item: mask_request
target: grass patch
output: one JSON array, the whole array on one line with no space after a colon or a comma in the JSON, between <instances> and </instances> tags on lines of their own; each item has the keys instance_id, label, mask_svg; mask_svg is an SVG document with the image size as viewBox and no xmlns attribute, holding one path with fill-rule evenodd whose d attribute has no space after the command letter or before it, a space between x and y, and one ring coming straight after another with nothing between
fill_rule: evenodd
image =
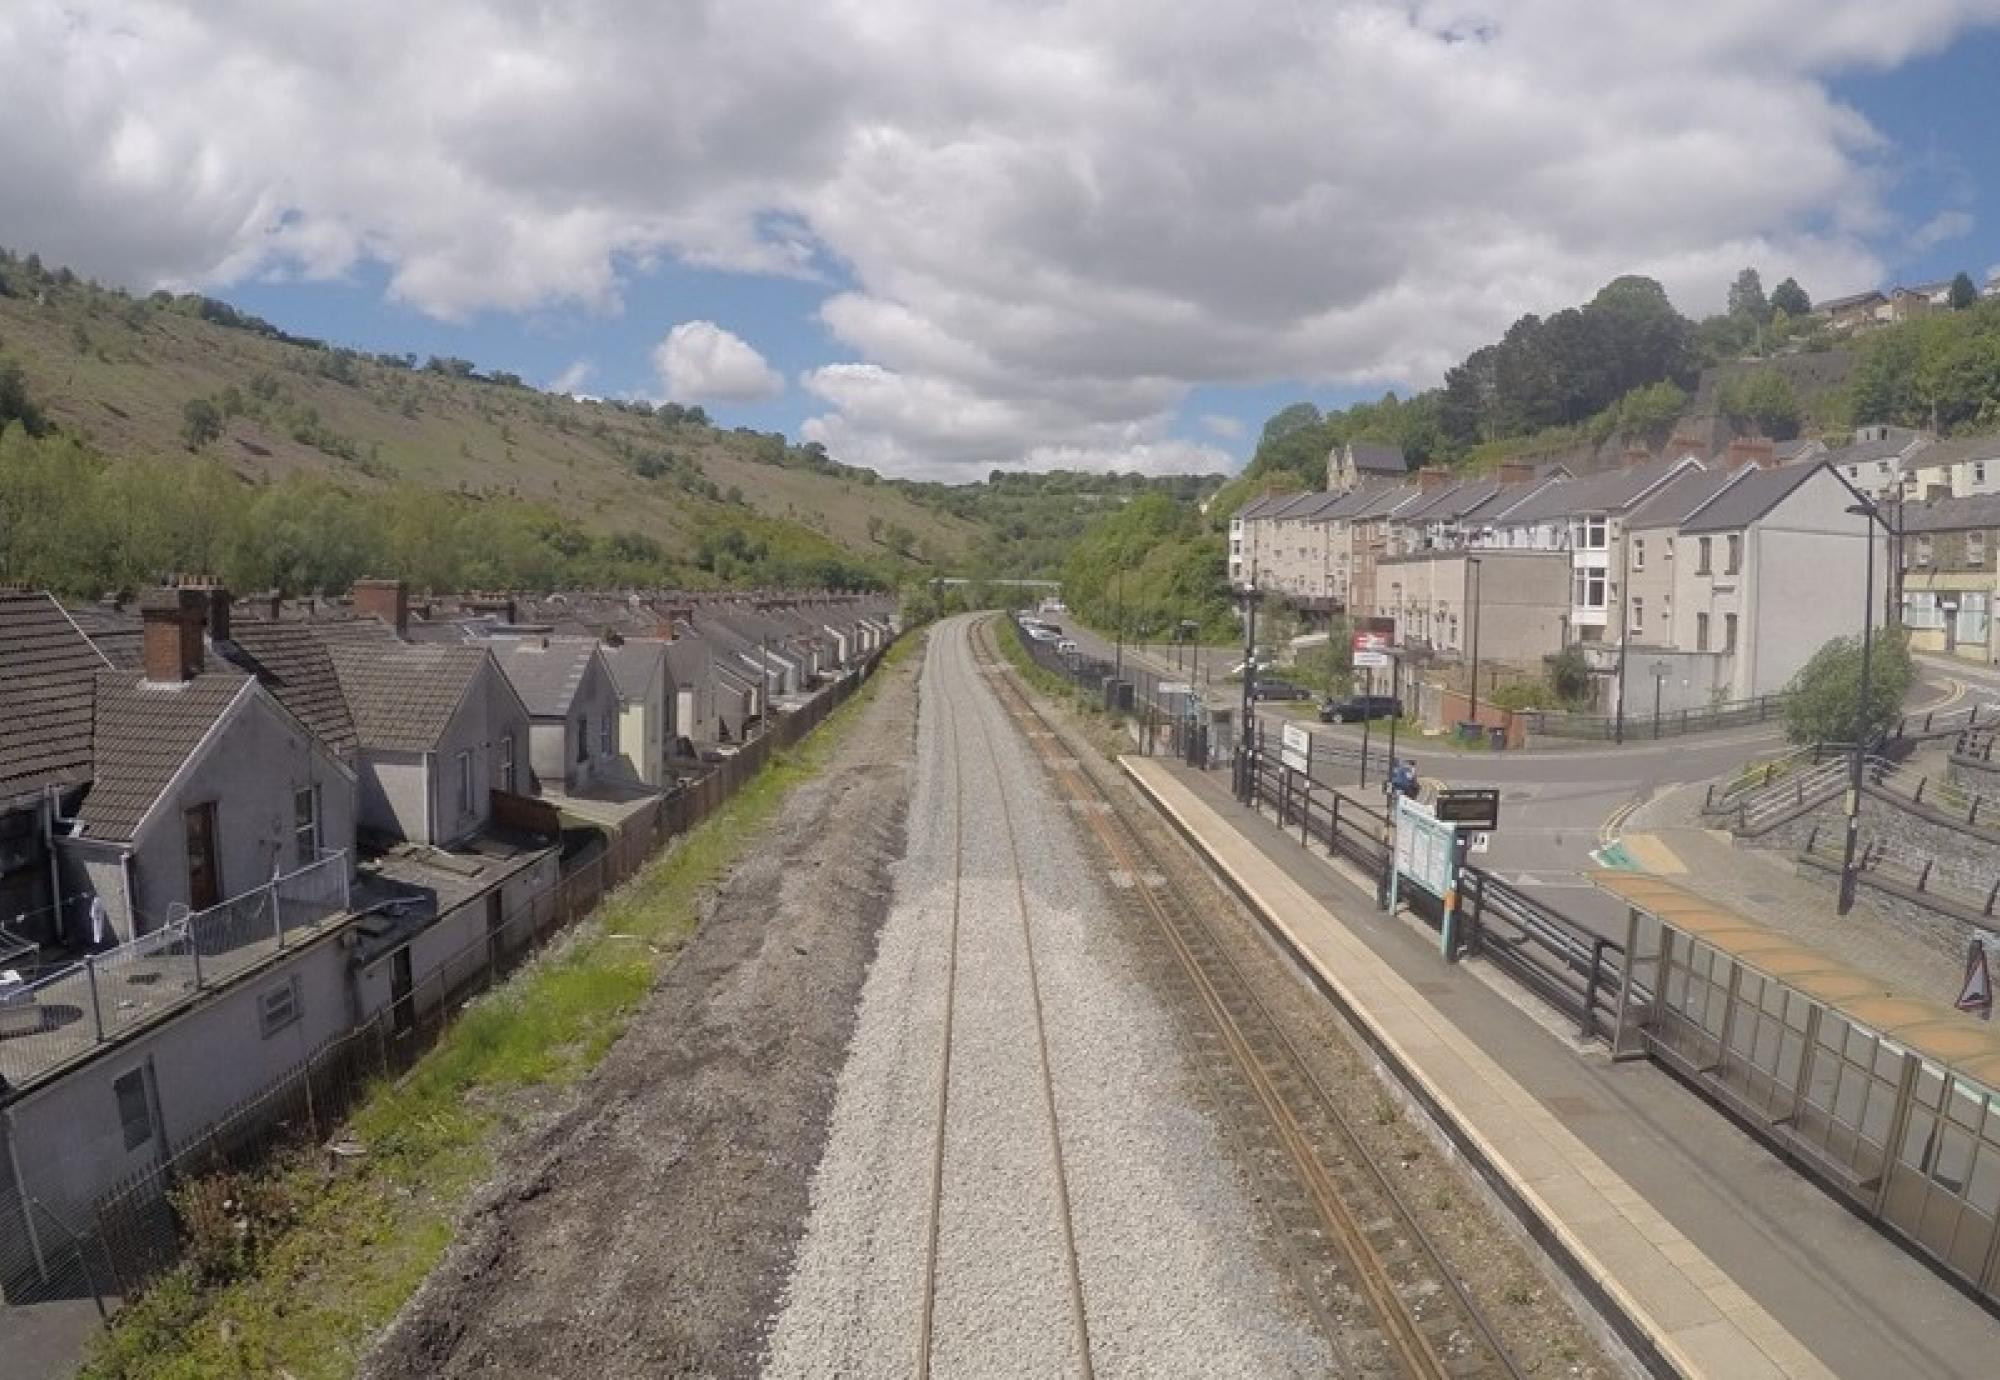
<instances>
[{"instance_id":1,"label":"grass patch","mask_svg":"<svg viewBox=\"0 0 2000 1380\"><path fill-rule=\"evenodd\" d=\"M1045 695L1069 704L1090 714L1102 716L1107 713L1102 705L1084 693L1078 685L1066 678L1044 668L1031 657L1021 643L1018 625L1010 617L995 620L995 624L1003 623L1007 626L1001 631L997 626L993 636L1003 655L1028 684Z\"/></svg>"},{"instance_id":2,"label":"grass patch","mask_svg":"<svg viewBox=\"0 0 2000 1380\"><path fill-rule=\"evenodd\" d=\"M773 761L716 813L618 889L560 945L467 1009L405 1077L371 1091L346 1128L367 1153L332 1171L312 1146L265 1165L241 1199L273 1205L270 1216L216 1251L190 1250L184 1261L118 1314L94 1346L81 1374L91 1380L184 1380L288 1373L300 1380L349 1376L368 1346L443 1257L464 1204L492 1169L501 1134L499 1105L509 1091L566 1086L589 1072L613 1045L651 986L695 928L699 897L733 867L794 788L820 771L889 671L909 657L921 638L908 636L892 648L876 677L807 739Z\"/></svg>"}]
</instances>

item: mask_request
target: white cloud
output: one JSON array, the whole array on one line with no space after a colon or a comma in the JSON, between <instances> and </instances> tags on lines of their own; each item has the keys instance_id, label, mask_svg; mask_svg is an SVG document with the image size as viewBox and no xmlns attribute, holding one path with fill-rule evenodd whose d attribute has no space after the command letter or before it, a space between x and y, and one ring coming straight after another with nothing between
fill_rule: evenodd
<instances>
[{"instance_id":1,"label":"white cloud","mask_svg":"<svg viewBox=\"0 0 2000 1380\"><path fill-rule=\"evenodd\" d=\"M1971 233L1975 223L1973 215L1965 210L1954 209L1939 212L1912 233L1908 242L1911 253L1920 254L1945 243L1962 238Z\"/></svg>"},{"instance_id":2,"label":"white cloud","mask_svg":"<svg viewBox=\"0 0 2000 1380\"><path fill-rule=\"evenodd\" d=\"M1202 427L1210 434L1222 440L1239 440L1245 433L1245 425L1239 418L1223 414L1204 414L1200 419Z\"/></svg>"},{"instance_id":3,"label":"white cloud","mask_svg":"<svg viewBox=\"0 0 2000 1380\"><path fill-rule=\"evenodd\" d=\"M784 381L757 350L739 337L709 321L691 321L674 326L653 352L654 365L666 398L681 403L769 401L784 394Z\"/></svg>"},{"instance_id":4,"label":"white cloud","mask_svg":"<svg viewBox=\"0 0 2000 1380\"><path fill-rule=\"evenodd\" d=\"M590 360L580 359L573 362L559 373L549 384L550 391L578 397L583 386L596 371Z\"/></svg>"},{"instance_id":5,"label":"white cloud","mask_svg":"<svg viewBox=\"0 0 2000 1380\"><path fill-rule=\"evenodd\" d=\"M1841 70L1900 64L2000 15L2000 0L1689 0L1673 7L1580 0L1376 0L1236 7L1191 0L928 4L915 0L689 0L676 6L529 6L509 0L358 0L317 9L220 0L16 0L0 9L0 238L125 284L226 284L273 272L329 279L379 261L393 297L442 318L567 307L615 313L626 275L665 258L750 272L843 280L820 314L844 359L809 385L827 406L811 428L846 454L956 473L1071 451L1160 464L1167 420L1200 382L1424 383L1521 314L1577 302L1623 271L1657 275L1686 311L1709 310L1744 263L1824 297L1878 282L1884 253L1909 234L1883 200L1899 157L1827 84Z\"/></svg>"}]
</instances>

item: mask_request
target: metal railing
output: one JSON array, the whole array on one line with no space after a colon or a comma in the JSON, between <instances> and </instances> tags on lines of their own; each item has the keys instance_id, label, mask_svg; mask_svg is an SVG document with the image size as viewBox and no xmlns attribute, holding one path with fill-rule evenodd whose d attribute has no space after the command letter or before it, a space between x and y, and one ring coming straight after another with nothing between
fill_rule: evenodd
<instances>
[{"instance_id":1,"label":"metal railing","mask_svg":"<svg viewBox=\"0 0 2000 1380\"><path fill-rule=\"evenodd\" d=\"M1843 791L1851 770L1850 761L1836 757L1736 798L1727 809L1733 828L1740 833L1758 833L1820 804Z\"/></svg>"},{"instance_id":2,"label":"metal railing","mask_svg":"<svg viewBox=\"0 0 2000 1380\"><path fill-rule=\"evenodd\" d=\"M1577 1024L1584 1039L1608 1039L1615 1023L1625 958L1624 946L1584 926L1480 868L1469 865L1460 869L1459 932L1468 953L1482 956ZM1270 811L1281 830L1296 833L1301 846L1316 843L1330 855L1352 862L1371 878L1384 879L1393 851L1387 815L1256 750L1242 767L1254 803ZM1442 926L1442 902L1419 888L1409 888L1403 895L1413 911L1434 928Z\"/></svg>"},{"instance_id":3,"label":"metal railing","mask_svg":"<svg viewBox=\"0 0 2000 1380\"><path fill-rule=\"evenodd\" d=\"M1968 730L2000 724L2000 705L1975 703L1962 709L1935 711L1904 715L1897 720L1894 730L1888 737L1910 740L1956 736Z\"/></svg>"},{"instance_id":4,"label":"metal railing","mask_svg":"<svg viewBox=\"0 0 2000 1380\"><path fill-rule=\"evenodd\" d=\"M1845 744L1816 743L1790 750L1778 757L1753 764L1726 782L1708 784L1703 809L1706 814L1734 810L1738 800L1773 784L1780 779L1815 766L1837 754L1843 754L1848 750Z\"/></svg>"},{"instance_id":5,"label":"metal railing","mask_svg":"<svg viewBox=\"0 0 2000 1380\"><path fill-rule=\"evenodd\" d=\"M1787 699L1783 694L1773 694L1737 701L1728 701L1705 707L1653 714L1642 712L1628 713L1623 720L1624 740L1672 737L1755 725L1782 720ZM1617 738L1619 721L1614 716L1573 714L1546 710L1522 710L1530 736L1591 741L1611 741Z\"/></svg>"},{"instance_id":6,"label":"metal railing","mask_svg":"<svg viewBox=\"0 0 2000 1380\"><path fill-rule=\"evenodd\" d=\"M211 908L173 920L157 930L45 974L16 990L0 1008L0 1075L16 1088L144 1023L163 1016L207 989L267 960L309 932L316 932L348 912L348 854L343 849Z\"/></svg>"},{"instance_id":7,"label":"metal railing","mask_svg":"<svg viewBox=\"0 0 2000 1380\"><path fill-rule=\"evenodd\" d=\"M1078 653L1061 654L1053 643L1029 637L1017 620L1006 618L1017 644L1039 669L1071 683L1092 705L1132 718L1140 751L1146 755L1170 755L1203 769L1226 765L1233 750L1226 735L1212 734L1207 700L1191 683L1170 680L1134 659L1120 665Z\"/></svg>"}]
</instances>

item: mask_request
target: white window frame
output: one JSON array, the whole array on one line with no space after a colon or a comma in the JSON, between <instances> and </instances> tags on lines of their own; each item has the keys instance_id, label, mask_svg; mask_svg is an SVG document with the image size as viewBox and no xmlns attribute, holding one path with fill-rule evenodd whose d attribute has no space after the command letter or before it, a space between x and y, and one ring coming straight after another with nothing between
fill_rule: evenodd
<instances>
[{"instance_id":1,"label":"white window frame","mask_svg":"<svg viewBox=\"0 0 2000 1380\"><path fill-rule=\"evenodd\" d=\"M1643 538L1633 538L1633 569L1642 572L1645 568L1645 542Z\"/></svg>"},{"instance_id":2,"label":"white window frame","mask_svg":"<svg viewBox=\"0 0 2000 1380\"><path fill-rule=\"evenodd\" d=\"M1576 607L1597 610L1609 608L1607 571L1604 567L1590 566L1575 566L1573 570L1572 599Z\"/></svg>"},{"instance_id":3,"label":"white window frame","mask_svg":"<svg viewBox=\"0 0 2000 1380\"><path fill-rule=\"evenodd\" d=\"M516 748L514 736L510 733L502 736L500 743L500 773L503 784L503 789L510 793L517 793L515 758Z\"/></svg>"},{"instance_id":4,"label":"white window frame","mask_svg":"<svg viewBox=\"0 0 2000 1380\"><path fill-rule=\"evenodd\" d=\"M457 753L457 795L460 815L469 815L475 813L474 794L474 774L472 754L468 749Z\"/></svg>"},{"instance_id":5,"label":"white window frame","mask_svg":"<svg viewBox=\"0 0 2000 1380\"><path fill-rule=\"evenodd\" d=\"M261 1036L268 1039L299 1022L303 1014L302 990L298 975L293 975L261 991L258 996L258 1010Z\"/></svg>"},{"instance_id":6,"label":"white window frame","mask_svg":"<svg viewBox=\"0 0 2000 1380\"><path fill-rule=\"evenodd\" d=\"M1983 569L1987 560L1986 541L1987 533L1983 530L1975 530L1966 532L1965 543L1965 562L1968 567L1976 569Z\"/></svg>"},{"instance_id":7,"label":"white window frame","mask_svg":"<svg viewBox=\"0 0 2000 1380\"><path fill-rule=\"evenodd\" d=\"M1738 615L1733 612L1728 612L1723 615L1724 645L1722 649L1725 654L1734 654L1737 649L1738 624Z\"/></svg>"},{"instance_id":8,"label":"white window frame","mask_svg":"<svg viewBox=\"0 0 2000 1380\"><path fill-rule=\"evenodd\" d=\"M1704 575L1712 575L1713 569L1712 538L1705 536L1697 537L1698 545L1698 553L1697 574Z\"/></svg>"},{"instance_id":9,"label":"white window frame","mask_svg":"<svg viewBox=\"0 0 2000 1380\"><path fill-rule=\"evenodd\" d=\"M1725 536L1725 574L1730 575L1740 574L1741 569L1743 543L1741 534L1732 533Z\"/></svg>"},{"instance_id":10,"label":"white window frame","mask_svg":"<svg viewBox=\"0 0 2000 1380\"><path fill-rule=\"evenodd\" d=\"M1644 597L1633 597L1630 601L1630 631L1635 634L1643 633L1644 624Z\"/></svg>"}]
</instances>

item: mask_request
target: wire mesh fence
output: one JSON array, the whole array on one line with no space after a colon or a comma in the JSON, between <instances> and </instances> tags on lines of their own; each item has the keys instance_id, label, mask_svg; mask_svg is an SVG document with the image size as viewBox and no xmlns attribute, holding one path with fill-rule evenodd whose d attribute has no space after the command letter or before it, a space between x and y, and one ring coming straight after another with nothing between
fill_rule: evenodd
<instances>
[{"instance_id":1,"label":"wire mesh fence","mask_svg":"<svg viewBox=\"0 0 2000 1380\"><path fill-rule=\"evenodd\" d=\"M1092 704L1130 719L1139 750L1146 755L1170 755L1205 770L1227 767L1232 749L1228 733L1217 731L1211 696L1192 680L1173 679L1138 661L1108 661L1076 651L1062 651L1058 641L1033 636L1013 618L1006 620L1017 643L1037 667L1074 685Z\"/></svg>"},{"instance_id":2,"label":"wire mesh fence","mask_svg":"<svg viewBox=\"0 0 2000 1380\"><path fill-rule=\"evenodd\" d=\"M337 1133L368 1092L412 1068L470 1001L498 985L648 863L667 843L709 818L780 751L797 744L863 684L881 662L879 651L856 674L843 678L701 777L690 780L625 822L602 849L516 901L475 936L431 965L359 1024L327 1042L166 1153L158 1163L123 1180L98 1197L83 1221L69 1223L36 1197L23 1198L14 1182L0 1189L0 1293L10 1305L66 1300L90 1301L102 1316L184 1261L200 1269L223 1269L257 1223L284 1214L284 1204L261 1200L290 1191L279 1167L289 1155L325 1174L364 1150ZM154 960L178 943L191 969L193 953L182 924L178 940L154 947ZM323 886L291 897L303 905L325 905L332 896Z\"/></svg>"}]
</instances>

